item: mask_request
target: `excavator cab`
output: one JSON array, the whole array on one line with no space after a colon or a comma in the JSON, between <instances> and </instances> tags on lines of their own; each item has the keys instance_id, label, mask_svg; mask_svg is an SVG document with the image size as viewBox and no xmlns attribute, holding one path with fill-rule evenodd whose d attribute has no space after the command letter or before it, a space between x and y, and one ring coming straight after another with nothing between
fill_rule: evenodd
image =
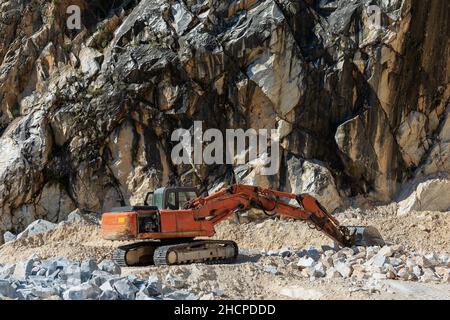
<instances>
[{"instance_id":1,"label":"excavator cab","mask_svg":"<svg viewBox=\"0 0 450 320\"><path fill-rule=\"evenodd\" d=\"M183 209L186 202L198 197L200 192L194 187L164 187L156 189L154 192L149 192L146 196L144 204L148 206L154 206L161 210L162 209L179 210Z\"/></svg>"}]
</instances>

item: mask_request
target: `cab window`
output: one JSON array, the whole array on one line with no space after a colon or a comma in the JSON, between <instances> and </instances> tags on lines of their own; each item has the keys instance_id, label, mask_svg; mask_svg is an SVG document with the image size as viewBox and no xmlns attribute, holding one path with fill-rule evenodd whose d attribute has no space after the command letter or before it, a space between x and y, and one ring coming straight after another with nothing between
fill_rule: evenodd
<instances>
[{"instance_id":1,"label":"cab window","mask_svg":"<svg viewBox=\"0 0 450 320\"><path fill-rule=\"evenodd\" d=\"M194 192L179 192L179 209L183 209L185 203L197 197L196 193Z\"/></svg>"},{"instance_id":2,"label":"cab window","mask_svg":"<svg viewBox=\"0 0 450 320\"><path fill-rule=\"evenodd\" d=\"M157 190L153 195L153 197L152 202L154 206L156 206L160 209L164 208L163 203L163 193L161 191Z\"/></svg>"},{"instance_id":3,"label":"cab window","mask_svg":"<svg viewBox=\"0 0 450 320\"><path fill-rule=\"evenodd\" d=\"M168 193L167 202L168 209L175 210L179 209L178 208L176 201L176 193L173 191L172 191Z\"/></svg>"}]
</instances>

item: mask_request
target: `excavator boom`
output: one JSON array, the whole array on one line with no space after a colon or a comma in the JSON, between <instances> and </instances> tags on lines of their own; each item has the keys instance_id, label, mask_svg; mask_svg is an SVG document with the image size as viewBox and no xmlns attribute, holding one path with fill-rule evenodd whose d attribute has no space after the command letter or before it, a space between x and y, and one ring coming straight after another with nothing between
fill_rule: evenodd
<instances>
[{"instance_id":1,"label":"excavator boom","mask_svg":"<svg viewBox=\"0 0 450 320\"><path fill-rule=\"evenodd\" d=\"M195 217L199 219L204 218L210 218L212 223L216 224L227 218L232 214L246 211L250 209L260 209L270 216L279 215L305 221L313 228L322 232L338 243L343 246L376 245L383 245L384 241L376 229L372 227L353 227L341 226L337 219L332 216L319 202L317 199L307 194L303 194L299 195L267 189L255 186L243 185L233 185L207 197L200 197L192 200L185 205L185 209L192 209Z\"/></svg>"}]
</instances>

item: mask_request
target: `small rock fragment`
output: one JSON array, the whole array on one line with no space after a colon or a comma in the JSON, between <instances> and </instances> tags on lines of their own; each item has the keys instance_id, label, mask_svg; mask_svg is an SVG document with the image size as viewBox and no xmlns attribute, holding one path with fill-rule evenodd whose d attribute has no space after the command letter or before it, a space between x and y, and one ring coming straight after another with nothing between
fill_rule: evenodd
<instances>
[{"instance_id":1,"label":"small rock fragment","mask_svg":"<svg viewBox=\"0 0 450 320\"><path fill-rule=\"evenodd\" d=\"M19 280L25 280L29 275L30 277L33 267L34 259L29 259L16 264L14 271L13 277Z\"/></svg>"},{"instance_id":2,"label":"small rock fragment","mask_svg":"<svg viewBox=\"0 0 450 320\"><path fill-rule=\"evenodd\" d=\"M17 236L12 233L8 231L7 231L3 234L4 242L5 243L11 242L15 240L16 240Z\"/></svg>"},{"instance_id":3,"label":"small rock fragment","mask_svg":"<svg viewBox=\"0 0 450 320\"><path fill-rule=\"evenodd\" d=\"M433 281L437 281L439 280L436 276L432 269L428 268L426 268L423 270L423 274L419 279L420 282L428 283Z\"/></svg>"},{"instance_id":4,"label":"small rock fragment","mask_svg":"<svg viewBox=\"0 0 450 320\"><path fill-rule=\"evenodd\" d=\"M119 275L121 274L121 270L120 266L113 261L111 260L104 260L98 264L98 269L102 270L114 275Z\"/></svg>"},{"instance_id":5,"label":"small rock fragment","mask_svg":"<svg viewBox=\"0 0 450 320\"><path fill-rule=\"evenodd\" d=\"M185 282L179 277L175 275L168 273L165 279L169 286L178 289L182 288L185 286Z\"/></svg>"},{"instance_id":6,"label":"small rock fragment","mask_svg":"<svg viewBox=\"0 0 450 320\"><path fill-rule=\"evenodd\" d=\"M378 255L373 256L368 262L370 264L374 266L382 268L388 260L386 256L380 255L376 254Z\"/></svg>"},{"instance_id":7,"label":"small rock fragment","mask_svg":"<svg viewBox=\"0 0 450 320\"><path fill-rule=\"evenodd\" d=\"M17 297L17 295L16 291L9 281L5 280L0 280L0 296L7 297L13 299Z\"/></svg>"},{"instance_id":8,"label":"small rock fragment","mask_svg":"<svg viewBox=\"0 0 450 320\"><path fill-rule=\"evenodd\" d=\"M406 268L401 268L397 273L397 275L400 279L405 280L405 281L409 279L410 275L410 273L408 269Z\"/></svg>"},{"instance_id":9,"label":"small rock fragment","mask_svg":"<svg viewBox=\"0 0 450 320\"><path fill-rule=\"evenodd\" d=\"M115 300L119 299L119 294L114 290L115 291L109 290L102 292L99 297L99 300Z\"/></svg>"},{"instance_id":10,"label":"small rock fragment","mask_svg":"<svg viewBox=\"0 0 450 320\"><path fill-rule=\"evenodd\" d=\"M101 289L88 282L84 283L80 284L82 285L75 286L70 288L63 293L63 299L66 300L88 300L97 299L100 295L102 293Z\"/></svg>"},{"instance_id":11,"label":"small rock fragment","mask_svg":"<svg viewBox=\"0 0 450 320\"><path fill-rule=\"evenodd\" d=\"M98 266L96 262L94 260L90 259L82 262L80 267L81 271L81 278L83 282L84 282L90 279L92 275L92 273L96 270L98 270Z\"/></svg>"},{"instance_id":12,"label":"small rock fragment","mask_svg":"<svg viewBox=\"0 0 450 320\"><path fill-rule=\"evenodd\" d=\"M127 279L125 278L114 282L114 288L118 293L120 298L126 300L131 300L135 299L136 292L138 292L138 289Z\"/></svg>"},{"instance_id":13,"label":"small rock fragment","mask_svg":"<svg viewBox=\"0 0 450 320\"><path fill-rule=\"evenodd\" d=\"M158 276L155 274L153 275L151 275L148 279L146 289L148 293L148 295L152 296L156 296L162 293L162 283Z\"/></svg>"},{"instance_id":14,"label":"small rock fragment","mask_svg":"<svg viewBox=\"0 0 450 320\"><path fill-rule=\"evenodd\" d=\"M386 257L391 257L394 253L394 251L392 247L390 246L385 246L383 247L379 250L378 255L380 255Z\"/></svg>"},{"instance_id":15,"label":"small rock fragment","mask_svg":"<svg viewBox=\"0 0 450 320\"><path fill-rule=\"evenodd\" d=\"M185 290L177 290L164 295L164 299L171 300L198 300L198 298L195 294Z\"/></svg>"},{"instance_id":16,"label":"small rock fragment","mask_svg":"<svg viewBox=\"0 0 450 320\"><path fill-rule=\"evenodd\" d=\"M424 256L420 256L416 258L416 264L423 268L428 268L433 266L433 263L425 257Z\"/></svg>"},{"instance_id":17,"label":"small rock fragment","mask_svg":"<svg viewBox=\"0 0 450 320\"><path fill-rule=\"evenodd\" d=\"M270 273L274 275L278 274L279 273L277 268L276 267L272 265L267 265L269 266L265 266L263 269L264 272Z\"/></svg>"},{"instance_id":18,"label":"small rock fragment","mask_svg":"<svg viewBox=\"0 0 450 320\"><path fill-rule=\"evenodd\" d=\"M347 278L350 277L353 271L353 268L349 265L345 263L340 262L340 263L335 264L335 269L340 273L343 278Z\"/></svg>"},{"instance_id":19,"label":"small rock fragment","mask_svg":"<svg viewBox=\"0 0 450 320\"><path fill-rule=\"evenodd\" d=\"M342 277L340 273L333 267L327 269L326 278L331 279L337 278L341 278Z\"/></svg>"},{"instance_id":20,"label":"small rock fragment","mask_svg":"<svg viewBox=\"0 0 450 320\"><path fill-rule=\"evenodd\" d=\"M77 223L84 222L81 211L78 209L77 209L73 211L67 216L66 221L69 223Z\"/></svg>"},{"instance_id":21,"label":"small rock fragment","mask_svg":"<svg viewBox=\"0 0 450 320\"><path fill-rule=\"evenodd\" d=\"M310 257L303 257L298 260L297 265L298 267L303 268L311 267L315 265L315 260Z\"/></svg>"}]
</instances>

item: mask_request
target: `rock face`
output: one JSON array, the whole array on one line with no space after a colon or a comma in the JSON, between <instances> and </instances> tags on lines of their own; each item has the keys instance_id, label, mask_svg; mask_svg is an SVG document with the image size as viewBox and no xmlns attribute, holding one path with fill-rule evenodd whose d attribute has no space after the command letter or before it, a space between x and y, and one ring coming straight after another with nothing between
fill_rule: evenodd
<instances>
[{"instance_id":1,"label":"rock face","mask_svg":"<svg viewBox=\"0 0 450 320\"><path fill-rule=\"evenodd\" d=\"M438 179L432 179L419 183L417 186L413 185L415 187L411 193L409 189L405 189L405 193L407 198L399 202L398 215L404 215L412 211L424 211L428 210L441 211L450 211L450 200L447 196L450 192L450 179L436 178Z\"/></svg>"},{"instance_id":2,"label":"rock face","mask_svg":"<svg viewBox=\"0 0 450 320\"><path fill-rule=\"evenodd\" d=\"M315 192L333 210L347 197L365 193L380 201L392 200L409 180L450 172L448 157L450 153L448 103L450 93L448 65L448 42L441 39L448 29L448 3L443 1L397 0L386 1L226 0L196 0L86 1L0 0L0 152L0 232L10 230L16 234L32 221L41 218L54 222L62 221L74 208L98 211L124 202L141 203L146 192L166 184L195 184L207 188L229 180L237 165L174 165L170 158L172 148L171 133L178 128L191 129L194 120L203 121L203 128L277 129L281 134L279 174L272 176L247 179L245 169L239 179L283 190ZM82 30L71 30L66 27L66 7L75 4L81 7ZM301 166L301 177L290 179L289 159L297 159Z\"/></svg>"}]
</instances>

